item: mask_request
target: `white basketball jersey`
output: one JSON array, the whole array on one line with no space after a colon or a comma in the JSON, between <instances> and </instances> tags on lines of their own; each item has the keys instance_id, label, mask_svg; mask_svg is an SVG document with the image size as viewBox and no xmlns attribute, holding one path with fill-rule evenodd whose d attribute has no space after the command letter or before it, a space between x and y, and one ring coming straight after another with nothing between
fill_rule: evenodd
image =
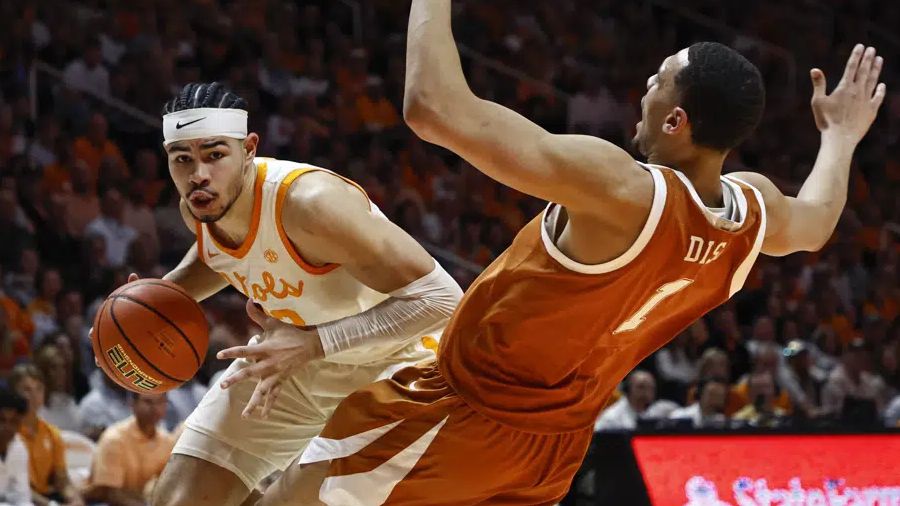
<instances>
[{"instance_id":1,"label":"white basketball jersey","mask_svg":"<svg viewBox=\"0 0 900 506\"><path fill-rule=\"evenodd\" d=\"M257 177L254 189L254 204L249 231L243 243L236 248L230 248L219 243L210 233L206 224L195 222L199 257L211 268L219 273L237 290L258 302L269 315L295 325L311 325L335 320L362 312L385 300L387 296L364 285L338 265L313 266L306 262L292 244L284 230L281 219L284 202L294 181L304 174L316 171L332 172L311 165L265 158L256 158ZM381 359L408 345L409 341L398 343L386 343L347 351L328 357L328 361L340 363L361 364ZM387 220L374 204L370 203L375 213Z\"/></svg>"}]
</instances>

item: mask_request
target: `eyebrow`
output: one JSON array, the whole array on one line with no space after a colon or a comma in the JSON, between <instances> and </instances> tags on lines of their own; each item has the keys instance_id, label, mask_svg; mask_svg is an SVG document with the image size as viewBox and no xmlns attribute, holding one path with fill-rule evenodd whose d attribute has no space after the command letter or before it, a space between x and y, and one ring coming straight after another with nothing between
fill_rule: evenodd
<instances>
[{"instance_id":1,"label":"eyebrow","mask_svg":"<svg viewBox=\"0 0 900 506\"><path fill-rule=\"evenodd\" d=\"M228 146L227 142L223 140L217 140L204 143L200 145L200 149L211 149L220 146ZM182 145L180 146L174 146L168 149L168 153L183 152L188 152L192 151L187 147Z\"/></svg>"}]
</instances>

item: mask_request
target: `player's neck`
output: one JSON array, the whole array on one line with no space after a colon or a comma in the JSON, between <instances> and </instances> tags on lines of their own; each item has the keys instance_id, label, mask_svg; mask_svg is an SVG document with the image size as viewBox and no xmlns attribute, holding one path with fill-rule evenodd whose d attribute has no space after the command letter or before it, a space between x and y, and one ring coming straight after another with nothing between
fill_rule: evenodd
<instances>
[{"instance_id":1,"label":"player's neck","mask_svg":"<svg viewBox=\"0 0 900 506\"><path fill-rule=\"evenodd\" d=\"M676 161L672 166L686 175L704 204L710 207L719 207L723 205L722 188L720 179L726 155L722 153L706 151L696 153L692 156Z\"/></svg>"},{"instance_id":2,"label":"player's neck","mask_svg":"<svg viewBox=\"0 0 900 506\"><path fill-rule=\"evenodd\" d=\"M217 240L235 248L243 243L250 230L255 202L255 189L258 168L254 162L245 175L240 194L226 214L219 220L209 225Z\"/></svg>"}]
</instances>

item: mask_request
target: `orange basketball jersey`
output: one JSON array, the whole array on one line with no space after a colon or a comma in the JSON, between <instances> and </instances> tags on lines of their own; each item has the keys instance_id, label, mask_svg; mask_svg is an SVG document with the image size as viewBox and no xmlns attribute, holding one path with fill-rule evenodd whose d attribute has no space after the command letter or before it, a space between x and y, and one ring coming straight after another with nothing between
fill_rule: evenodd
<instances>
[{"instance_id":1,"label":"orange basketball jersey","mask_svg":"<svg viewBox=\"0 0 900 506\"><path fill-rule=\"evenodd\" d=\"M474 409L494 420L533 433L560 433L581 430L593 424L606 399L633 367L707 312L722 303L741 288L761 248L765 227L765 210L760 193L749 185L727 176L722 177L723 192L734 213L725 218L705 207L686 176L667 167L644 166L652 175L656 189L648 220L634 244L622 256L600 265L582 265L566 257L554 244L564 225L560 207L551 203L543 214L524 227L507 250L471 285L442 339L438 358L440 370L452 387Z\"/></svg>"}]
</instances>

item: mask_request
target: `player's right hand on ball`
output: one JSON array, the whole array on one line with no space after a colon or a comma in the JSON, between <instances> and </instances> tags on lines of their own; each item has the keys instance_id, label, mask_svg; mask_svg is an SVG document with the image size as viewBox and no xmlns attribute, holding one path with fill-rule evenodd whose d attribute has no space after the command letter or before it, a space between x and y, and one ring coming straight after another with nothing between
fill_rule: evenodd
<instances>
[{"instance_id":1,"label":"player's right hand on ball","mask_svg":"<svg viewBox=\"0 0 900 506\"><path fill-rule=\"evenodd\" d=\"M266 315L252 300L247 300L246 309L249 317L262 328L262 332L257 338L254 344L229 348L218 353L218 359L233 359L242 358L252 362L231 374L222 381L221 386L224 390L239 382L254 378L259 381L243 413L243 417L248 417L258 410L263 418L267 416L280 391L282 382L294 367L300 366L311 360L324 357L324 353L318 333L314 328L293 326Z\"/></svg>"}]
</instances>

